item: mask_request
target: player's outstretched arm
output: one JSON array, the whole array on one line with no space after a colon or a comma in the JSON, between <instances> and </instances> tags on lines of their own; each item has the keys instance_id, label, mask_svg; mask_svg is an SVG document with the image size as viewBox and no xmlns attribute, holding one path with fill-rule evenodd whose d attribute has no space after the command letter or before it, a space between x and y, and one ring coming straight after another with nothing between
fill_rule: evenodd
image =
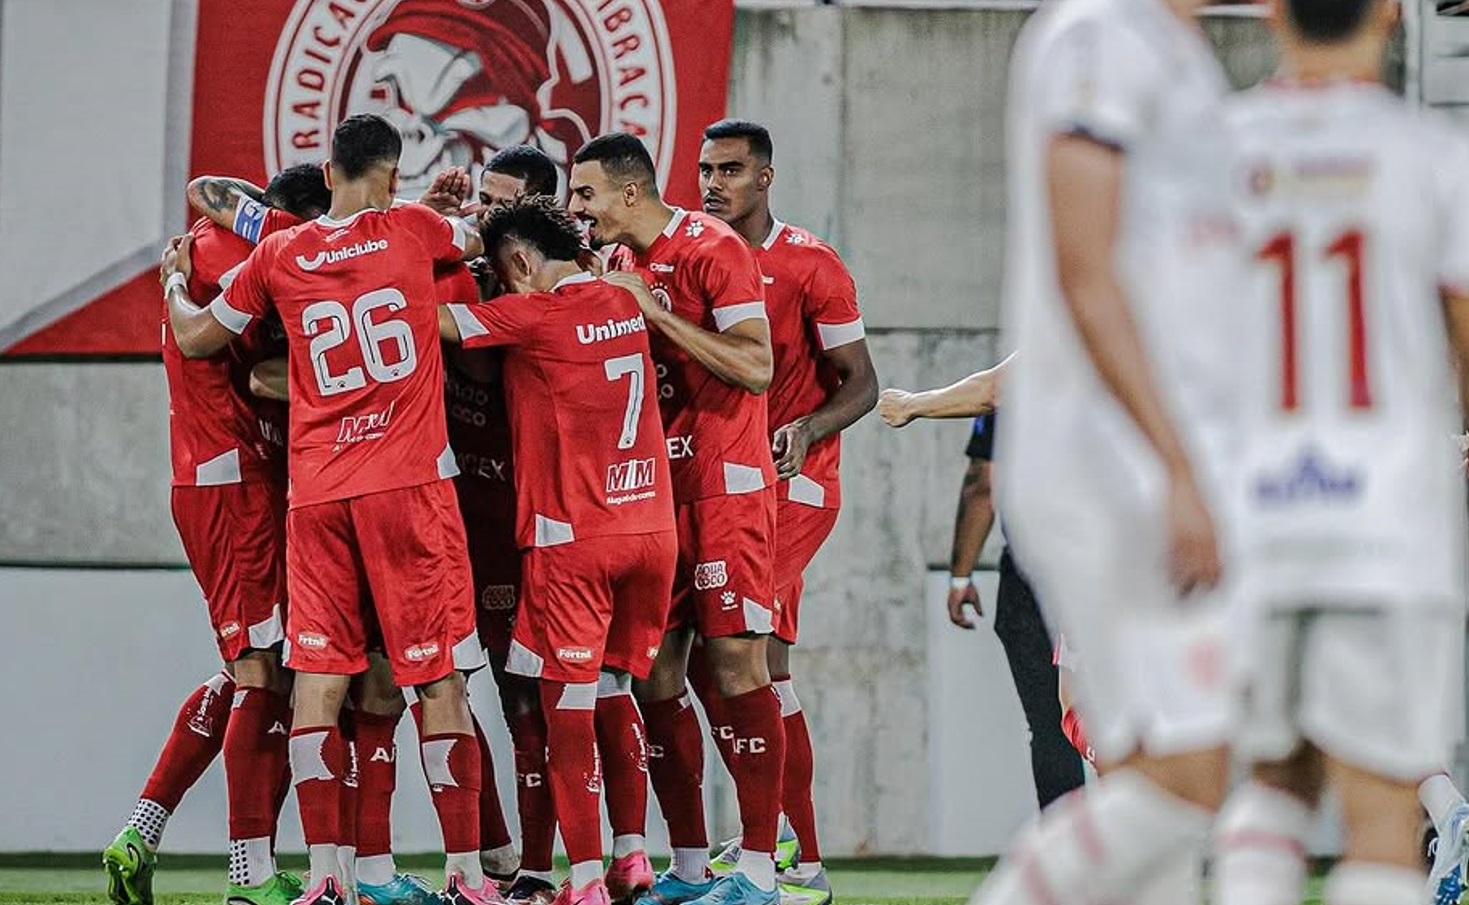
<instances>
[{"instance_id":1,"label":"player's outstretched arm","mask_svg":"<svg viewBox=\"0 0 1469 905\"><path fill-rule=\"evenodd\" d=\"M773 358L768 322L762 317L750 317L728 326L722 333L706 330L665 309L638 275L630 272L615 272L604 275L603 280L633 293L649 326L657 329L721 380L757 395L768 389L773 373Z\"/></svg>"},{"instance_id":2,"label":"player's outstretched arm","mask_svg":"<svg viewBox=\"0 0 1469 905\"><path fill-rule=\"evenodd\" d=\"M256 365L251 371L249 382L250 393L258 397L289 403L288 358L280 357L265 360Z\"/></svg>"},{"instance_id":3,"label":"player's outstretched arm","mask_svg":"<svg viewBox=\"0 0 1469 905\"><path fill-rule=\"evenodd\" d=\"M190 256L192 236L187 234L171 240L164 253L160 268L160 277L169 311L170 324L177 346L186 358L201 358L222 350L235 336L217 320L208 309L198 307L189 296L187 283L191 268Z\"/></svg>"},{"instance_id":4,"label":"player's outstretched arm","mask_svg":"<svg viewBox=\"0 0 1469 905\"><path fill-rule=\"evenodd\" d=\"M823 355L837 373L840 383L825 404L810 414L780 426L774 431L772 449L779 478L786 481L800 472L810 445L845 430L872 410L877 403L878 389L877 375L864 338L825 350Z\"/></svg>"},{"instance_id":5,"label":"player's outstretched arm","mask_svg":"<svg viewBox=\"0 0 1469 905\"><path fill-rule=\"evenodd\" d=\"M878 403L878 414L892 428L902 428L916 419L971 418L991 413L995 410L1005 369L1014 357L1014 353L990 369L974 373L948 386L925 391L913 392L891 388L881 392Z\"/></svg>"},{"instance_id":6,"label":"player's outstretched arm","mask_svg":"<svg viewBox=\"0 0 1469 905\"><path fill-rule=\"evenodd\" d=\"M263 190L245 180L218 176L200 176L191 181L187 188L187 198L190 205L195 211L227 230L234 230L241 200L260 202Z\"/></svg>"},{"instance_id":7,"label":"player's outstretched arm","mask_svg":"<svg viewBox=\"0 0 1469 905\"><path fill-rule=\"evenodd\" d=\"M1115 269L1115 252L1120 225L1124 169L1122 152L1082 136L1062 135L1053 139L1048 154L1047 169L1052 225L1060 287L1072 321L1102 382L1124 407L1166 469L1169 480L1168 507L1174 581L1183 593L1217 584L1221 566L1212 519L1204 503L1184 447L1156 387L1143 342Z\"/></svg>"}]
</instances>

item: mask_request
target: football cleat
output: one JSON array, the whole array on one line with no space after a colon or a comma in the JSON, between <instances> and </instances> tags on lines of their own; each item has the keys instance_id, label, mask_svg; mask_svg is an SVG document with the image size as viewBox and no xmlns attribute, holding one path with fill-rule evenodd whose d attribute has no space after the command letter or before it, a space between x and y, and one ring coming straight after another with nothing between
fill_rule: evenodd
<instances>
[{"instance_id":1,"label":"football cleat","mask_svg":"<svg viewBox=\"0 0 1469 905\"><path fill-rule=\"evenodd\" d=\"M656 877L646 852L638 851L612 861L605 876L605 885L611 900L622 905L632 902L652 888Z\"/></svg>"},{"instance_id":2,"label":"football cleat","mask_svg":"<svg viewBox=\"0 0 1469 905\"><path fill-rule=\"evenodd\" d=\"M345 899L339 888L339 882L334 876L326 876L306 890L292 905L346 905Z\"/></svg>"},{"instance_id":3,"label":"football cleat","mask_svg":"<svg viewBox=\"0 0 1469 905\"><path fill-rule=\"evenodd\" d=\"M826 869L823 867L811 876L804 876L788 870L777 877L777 892L779 893L781 905L829 905L834 900Z\"/></svg>"},{"instance_id":4,"label":"football cleat","mask_svg":"<svg viewBox=\"0 0 1469 905\"><path fill-rule=\"evenodd\" d=\"M657 877L649 890L635 900L635 905L683 905L699 898L712 890L717 882L716 878L711 877L698 883L691 883L679 877L670 870Z\"/></svg>"},{"instance_id":5,"label":"football cleat","mask_svg":"<svg viewBox=\"0 0 1469 905\"><path fill-rule=\"evenodd\" d=\"M449 877L445 889L439 896L441 905L507 905L494 881L486 878L478 888L466 886L462 875L456 872Z\"/></svg>"},{"instance_id":6,"label":"football cleat","mask_svg":"<svg viewBox=\"0 0 1469 905\"><path fill-rule=\"evenodd\" d=\"M396 873L388 883L376 885L358 882L358 895L359 905L440 905L440 897L426 879L412 874Z\"/></svg>"},{"instance_id":7,"label":"football cleat","mask_svg":"<svg viewBox=\"0 0 1469 905\"><path fill-rule=\"evenodd\" d=\"M704 895L691 901L690 905L780 905L780 895L776 890L766 891L759 889L743 873L734 873L718 879L711 890Z\"/></svg>"},{"instance_id":8,"label":"football cleat","mask_svg":"<svg viewBox=\"0 0 1469 905\"><path fill-rule=\"evenodd\" d=\"M509 905L552 905L557 895L557 890L552 884L536 877L521 875L503 892Z\"/></svg>"},{"instance_id":9,"label":"football cleat","mask_svg":"<svg viewBox=\"0 0 1469 905\"><path fill-rule=\"evenodd\" d=\"M778 872L793 870L797 866L801 854L799 842L788 821L782 818L780 824L775 853L776 868ZM721 851L711 860L710 869L715 876L727 875L735 870L742 852L741 839L737 837L723 843Z\"/></svg>"},{"instance_id":10,"label":"football cleat","mask_svg":"<svg viewBox=\"0 0 1469 905\"><path fill-rule=\"evenodd\" d=\"M104 868L108 875L108 898L115 905L153 905L152 882L157 860L156 854L147 846L139 832L130 826L124 828L104 851L102 858Z\"/></svg>"},{"instance_id":11,"label":"football cleat","mask_svg":"<svg viewBox=\"0 0 1469 905\"><path fill-rule=\"evenodd\" d=\"M1445 831L1440 833L1436 840L1432 867L1429 873L1429 890L1432 894L1435 905L1457 905L1464 892L1464 875L1469 863L1469 817L1469 805L1460 804L1450 813Z\"/></svg>"},{"instance_id":12,"label":"football cleat","mask_svg":"<svg viewBox=\"0 0 1469 905\"><path fill-rule=\"evenodd\" d=\"M263 884L252 886L228 885L224 905L289 905L305 893L300 881L288 873L279 872Z\"/></svg>"},{"instance_id":13,"label":"football cleat","mask_svg":"<svg viewBox=\"0 0 1469 905\"><path fill-rule=\"evenodd\" d=\"M612 901L608 886L602 879L596 879L579 890L572 890L569 881L563 882L559 892L554 900L553 905L611 905Z\"/></svg>"}]
</instances>

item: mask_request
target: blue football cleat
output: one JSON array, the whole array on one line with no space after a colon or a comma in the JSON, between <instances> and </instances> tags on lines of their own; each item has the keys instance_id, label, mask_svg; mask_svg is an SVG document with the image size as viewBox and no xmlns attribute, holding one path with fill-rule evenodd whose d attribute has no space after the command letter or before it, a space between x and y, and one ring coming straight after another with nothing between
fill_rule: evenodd
<instances>
[{"instance_id":1,"label":"blue football cleat","mask_svg":"<svg viewBox=\"0 0 1469 905\"><path fill-rule=\"evenodd\" d=\"M679 877L670 869L657 877L651 889L636 900L635 905L683 905L698 899L711 891L718 882L713 878L697 883L691 883Z\"/></svg>"},{"instance_id":2,"label":"blue football cleat","mask_svg":"<svg viewBox=\"0 0 1469 905\"><path fill-rule=\"evenodd\" d=\"M692 901L689 905L780 905L780 895L776 890L766 891L759 889L744 874L735 873L719 879L711 890L703 896Z\"/></svg>"}]
</instances>

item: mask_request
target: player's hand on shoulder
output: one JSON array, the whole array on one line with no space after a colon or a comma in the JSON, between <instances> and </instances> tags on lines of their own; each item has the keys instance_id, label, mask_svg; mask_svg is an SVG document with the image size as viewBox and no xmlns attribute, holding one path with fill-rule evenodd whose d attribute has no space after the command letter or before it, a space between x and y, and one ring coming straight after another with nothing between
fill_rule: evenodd
<instances>
[{"instance_id":1,"label":"player's hand on shoulder","mask_svg":"<svg viewBox=\"0 0 1469 905\"><path fill-rule=\"evenodd\" d=\"M649 320L653 320L663 313L663 308L653 295L650 288L639 274L627 271L614 271L603 275L601 279L614 286L631 292L637 300L642 313Z\"/></svg>"},{"instance_id":2,"label":"player's hand on shoulder","mask_svg":"<svg viewBox=\"0 0 1469 905\"><path fill-rule=\"evenodd\" d=\"M183 275L186 280L191 274L191 264L190 255L193 238L192 234L187 233L170 239L163 253L160 266L160 285L166 285L170 277L177 273Z\"/></svg>"},{"instance_id":3,"label":"player's hand on shoulder","mask_svg":"<svg viewBox=\"0 0 1469 905\"><path fill-rule=\"evenodd\" d=\"M772 442L772 453L775 458L777 475L780 480L788 480L799 474L814 438L808 419L800 418L780 427L774 432Z\"/></svg>"},{"instance_id":4,"label":"player's hand on shoulder","mask_svg":"<svg viewBox=\"0 0 1469 905\"><path fill-rule=\"evenodd\" d=\"M588 247L583 247L577 258L578 265L585 271L597 277L602 277L606 271L606 263L600 254Z\"/></svg>"},{"instance_id":5,"label":"player's hand on shoulder","mask_svg":"<svg viewBox=\"0 0 1469 905\"><path fill-rule=\"evenodd\" d=\"M1175 587L1181 596L1210 589L1219 582L1223 568L1213 520L1191 473L1184 472L1170 476L1167 501L1170 545L1170 568Z\"/></svg>"},{"instance_id":6,"label":"player's hand on shoulder","mask_svg":"<svg viewBox=\"0 0 1469 905\"><path fill-rule=\"evenodd\" d=\"M878 416L891 428L902 428L915 419L912 402L915 395L902 389L891 388L880 391L877 407Z\"/></svg>"}]
</instances>

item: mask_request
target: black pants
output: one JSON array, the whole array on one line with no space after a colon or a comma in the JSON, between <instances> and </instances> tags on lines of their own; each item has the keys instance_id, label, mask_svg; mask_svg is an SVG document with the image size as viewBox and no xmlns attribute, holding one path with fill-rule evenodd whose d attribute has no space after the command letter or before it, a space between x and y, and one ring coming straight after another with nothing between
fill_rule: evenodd
<instances>
[{"instance_id":1,"label":"black pants","mask_svg":"<svg viewBox=\"0 0 1469 905\"><path fill-rule=\"evenodd\" d=\"M1033 592L1007 549L1000 562L998 596L994 621L995 632L1004 648L1021 705L1029 727L1032 770L1039 805L1043 809L1056 799L1084 784L1084 771L1081 758L1062 732L1057 669L1053 662L1053 644Z\"/></svg>"}]
</instances>

